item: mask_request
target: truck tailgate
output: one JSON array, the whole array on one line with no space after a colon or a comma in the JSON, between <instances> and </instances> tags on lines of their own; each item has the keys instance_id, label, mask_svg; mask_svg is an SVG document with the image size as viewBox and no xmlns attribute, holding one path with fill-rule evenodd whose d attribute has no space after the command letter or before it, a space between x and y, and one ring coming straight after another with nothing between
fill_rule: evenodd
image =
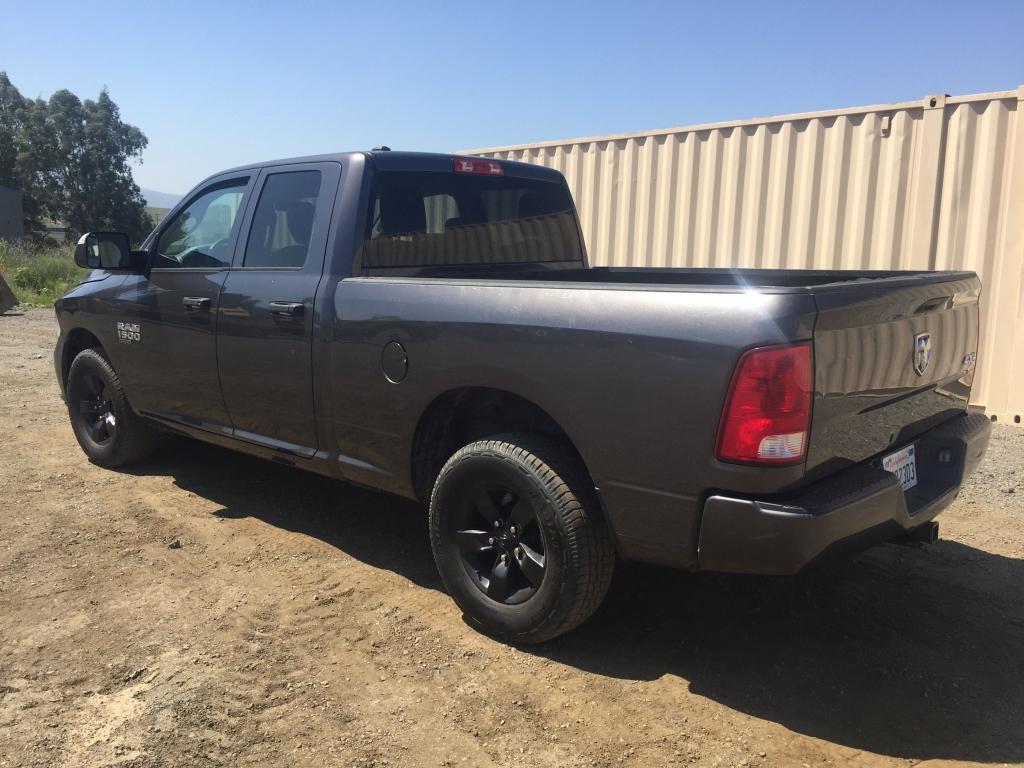
<instances>
[{"instance_id":1,"label":"truck tailgate","mask_svg":"<svg viewBox=\"0 0 1024 768\"><path fill-rule=\"evenodd\" d=\"M809 477L821 475L910 443L918 434L965 410L970 392L978 340L978 303L981 286L975 274L961 272L874 279L813 288L819 313L814 332L815 397L806 468Z\"/></svg>"}]
</instances>

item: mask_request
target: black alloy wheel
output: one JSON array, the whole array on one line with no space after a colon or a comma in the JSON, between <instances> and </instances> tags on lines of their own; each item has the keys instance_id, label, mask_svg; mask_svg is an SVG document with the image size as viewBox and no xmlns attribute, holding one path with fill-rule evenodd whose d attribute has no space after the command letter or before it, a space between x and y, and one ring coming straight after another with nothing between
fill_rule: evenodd
<instances>
[{"instance_id":1,"label":"black alloy wheel","mask_svg":"<svg viewBox=\"0 0 1024 768\"><path fill-rule=\"evenodd\" d=\"M477 588L490 599L508 605L522 603L534 595L543 582L546 564L544 536L531 501L496 478L481 478L475 491L467 496L461 514L451 516L450 535L461 554L464 567Z\"/></svg>"},{"instance_id":2,"label":"black alloy wheel","mask_svg":"<svg viewBox=\"0 0 1024 768\"><path fill-rule=\"evenodd\" d=\"M109 385L98 376L90 372L83 376L81 390L77 393L77 415L79 425L96 445L103 446L110 444L116 437L117 421L112 400L112 395Z\"/></svg>"}]
</instances>

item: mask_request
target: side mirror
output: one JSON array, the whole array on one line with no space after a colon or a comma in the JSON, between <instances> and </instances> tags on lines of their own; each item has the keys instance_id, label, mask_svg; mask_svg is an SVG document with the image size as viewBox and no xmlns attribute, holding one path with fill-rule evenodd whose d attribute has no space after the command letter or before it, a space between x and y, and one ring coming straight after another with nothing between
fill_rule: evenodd
<instances>
[{"instance_id":1,"label":"side mirror","mask_svg":"<svg viewBox=\"0 0 1024 768\"><path fill-rule=\"evenodd\" d=\"M113 271L132 271L145 269L145 252L131 251L129 238L126 234L117 232L91 232L83 235L75 246L74 261L78 266L89 269L101 269Z\"/></svg>"}]
</instances>

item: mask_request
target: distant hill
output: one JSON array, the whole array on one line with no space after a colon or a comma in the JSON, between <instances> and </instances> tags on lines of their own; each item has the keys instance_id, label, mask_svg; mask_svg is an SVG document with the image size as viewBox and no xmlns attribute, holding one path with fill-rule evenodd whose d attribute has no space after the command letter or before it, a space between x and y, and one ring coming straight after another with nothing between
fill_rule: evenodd
<instances>
[{"instance_id":1,"label":"distant hill","mask_svg":"<svg viewBox=\"0 0 1024 768\"><path fill-rule=\"evenodd\" d=\"M149 214L152 222L154 226L160 223L167 214L170 209L150 206L146 206L146 210Z\"/></svg>"},{"instance_id":2,"label":"distant hill","mask_svg":"<svg viewBox=\"0 0 1024 768\"><path fill-rule=\"evenodd\" d=\"M162 192L145 188L141 188L142 195L149 207L169 209L175 206L183 195Z\"/></svg>"}]
</instances>

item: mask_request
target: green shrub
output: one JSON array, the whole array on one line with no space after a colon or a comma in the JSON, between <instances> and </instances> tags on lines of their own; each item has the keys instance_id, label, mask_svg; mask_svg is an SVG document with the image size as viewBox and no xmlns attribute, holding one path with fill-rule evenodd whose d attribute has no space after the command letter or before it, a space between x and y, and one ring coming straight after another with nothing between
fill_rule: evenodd
<instances>
[{"instance_id":1,"label":"green shrub","mask_svg":"<svg viewBox=\"0 0 1024 768\"><path fill-rule=\"evenodd\" d=\"M22 302L31 305L52 305L55 300L84 277L85 271L76 266L73 259L73 245L43 240L24 240L15 241L0 240L0 272Z\"/></svg>"}]
</instances>

